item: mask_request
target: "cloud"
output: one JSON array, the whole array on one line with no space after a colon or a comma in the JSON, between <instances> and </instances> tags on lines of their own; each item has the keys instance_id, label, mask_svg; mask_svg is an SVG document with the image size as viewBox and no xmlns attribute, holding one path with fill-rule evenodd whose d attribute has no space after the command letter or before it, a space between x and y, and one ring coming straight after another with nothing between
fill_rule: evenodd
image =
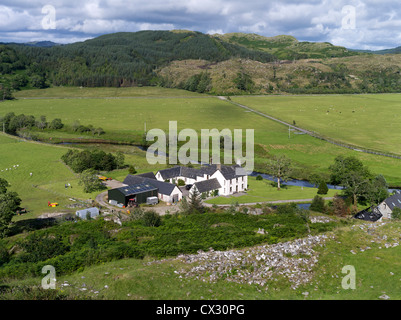
<instances>
[{"instance_id":1,"label":"cloud","mask_svg":"<svg viewBox=\"0 0 401 320\"><path fill-rule=\"evenodd\" d=\"M401 45L401 3L397 0L384 0L379 2L374 0L306 0L302 1L290 0L252 0L248 1L238 0L149 0L145 1L109 0L51 0L47 1L56 9L56 30L44 30L42 22L46 15L41 12L46 3L41 0L3 0L0 6L0 41L13 41L22 42L32 37L44 37L40 40L61 39L64 43L93 37L102 34L123 31L156 30L185 29L210 33L247 32L270 36L285 34L291 35L302 41L325 41L348 47L359 48L388 48ZM347 6L353 10L355 25L350 28L344 28L344 21L352 21L344 9Z\"/></svg>"}]
</instances>

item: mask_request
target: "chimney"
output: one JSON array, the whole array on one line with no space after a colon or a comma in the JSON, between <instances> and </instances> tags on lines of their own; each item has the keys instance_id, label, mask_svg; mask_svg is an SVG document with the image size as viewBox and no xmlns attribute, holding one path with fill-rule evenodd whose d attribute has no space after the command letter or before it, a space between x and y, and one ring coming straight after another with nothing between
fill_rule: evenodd
<instances>
[{"instance_id":1,"label":"chimney","mask_svg":"<svg viewBox=\"0 0 401 320\"><path fill-rule=\"evenodd\" d=\"M216 165L218 170L221 170L221 163L220 163Z\"/></svg>"}]
</instances>

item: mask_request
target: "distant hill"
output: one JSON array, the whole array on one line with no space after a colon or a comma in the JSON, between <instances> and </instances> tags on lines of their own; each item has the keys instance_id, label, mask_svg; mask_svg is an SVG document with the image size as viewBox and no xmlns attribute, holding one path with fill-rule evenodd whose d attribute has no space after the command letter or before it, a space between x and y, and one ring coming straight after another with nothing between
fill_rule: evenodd
<instances>
[{"instance_id":1,"label":"distant hill","mask_svg":"<svg viewBox=\"0 0 401 320\"><path fill-rule=\"evenodd\" d=\"M381 55L386 54L400 54L401 52L401 46L399 47L398 47L390 49L379 50L375 51L369 50L351 50L355 52L366 53L377 54Z\"/></svg>"},{"instance_id":2,"label":"distant hill","mask_svg":"<svg viewBox=\"0 0 401 320\"><path fill-rule=\"evenodd\" d=\"M155 85L215 94L282 93L352 93L375 92L401 92L401 54L382 54L400 52L401 48L376 54L351 50L328 43L302 42L291 36L283 35L272 37L266 37L255 34L236 33L211 35L185 30L155 31L125 32L108 34L88 40L71 44L59 45L50 41L33 42L28 44L9 44L0 46L0 84L11 89L34 88L64 85L94 87L146 86Z\"/></svg>"},{"instance_id":3,"label":"distant hill","mask_svg":"<svg viewBox=\"0 0 401 320\"><path fill-rule=\"evenodd\" d=\"M26 45L36 47L51 47L60 45L60 44L52 42L53 41L37 41L33 42L29 42L24 44Z\"/></svg>"},{"instance_id":4,"label":"distant hill","mask_svg":"<svg viewBox=\"0 0 401 320\"><path fill-rule=\"evenodd\" d=\"M230 43L241 45L248 48L267 52L275 56L279 59L285 60L314 59L341 57L357 55L359 52L353 52L343 47L335 46L329 43L301 42L291 36L283 35L272 37L266 37L255 34L231 33L221 35L214 35Z\"/></svg>"}]
</instances>

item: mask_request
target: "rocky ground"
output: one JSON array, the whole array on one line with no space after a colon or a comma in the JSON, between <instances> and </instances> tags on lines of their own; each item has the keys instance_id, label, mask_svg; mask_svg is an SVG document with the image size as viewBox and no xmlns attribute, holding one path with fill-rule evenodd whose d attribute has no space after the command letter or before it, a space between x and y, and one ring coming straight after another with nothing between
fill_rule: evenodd
<instances>
[{"instance_id":1,"label":"rocky ground","mask_svg":"<svg viewBox=\"0 0 401 320\"><path fill-rule=\"evenodd\" d=\"M215 251L211 249L207 252L198 251L198 254L190 255L181 255L176 258L187 264L195 264L189 270L185 268L175 271L181 277L192 277L206 281L215 281L219 279L224 279L238 283L257 284L261 286L265 286L267 282L282 277L286 278L290 282L293 289L310 281L313 275L313 268L318 260L318 253L313 249L318 246L323 246L328 237L325 235L319 235L282 243L258 246L241 250Z\"/></svg>"}]
</instances>

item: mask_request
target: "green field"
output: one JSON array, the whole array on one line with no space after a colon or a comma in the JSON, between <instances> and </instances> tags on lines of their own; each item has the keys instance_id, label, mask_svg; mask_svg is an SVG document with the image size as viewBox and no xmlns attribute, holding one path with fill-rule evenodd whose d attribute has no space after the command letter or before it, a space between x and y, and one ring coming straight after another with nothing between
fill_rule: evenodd
<instances>
[{"instance_id":1,"label":"green field","mask_svg":"<svg viewBox=\"0 0 401 320\"><path fill-rule=\"evenodd\" d=\"M305 188L294 186L284 186L281 190L277 190L277 187L272 186L271 181L265 180L258 181L255 177L248 177L248 184L249 186L246 195L237 195L214 198L206 201L207 203L221 205L228 205L237 203L241 204L252 203L260 203L272 201L287 200L289 199L294 200L304 200L313 199L317 194L317 188ZM336 190L329 190L328 194L322 197L333 197L340 191Z\"/></svg>"},{"instance_id":2,"label":"green field","mask_svg":"<svg viewBox=\"0 0 401 320\"><path fill-rule=\"evenodd\" d=\"M14 94L17 99L30 98L71 98L78 97L82 98L103 97L198 97L203 95L197 93L178 89L170 89L159 87L130 87L122 88L104 87L98 88L76 87L53 87L51 88L43 89L39 90L35 89L18 91Z\"/></svg>"},{"instance_id":3,"label":"green field","mask_svg":"<svg viewBox=\"0 0 401 320\"><path fill-rule=\"evenodd\" d=\"M20 139L4 135L0 133L0 143L2 154L0 161L0 177L5 179L12 185L9 189L18 193L22 200L22 206L28 210L28 213L21 216L15 216L15 221L34 218L44 213L65 212L75 212L65 206L74 203L68 198L73 198L86 201L94 200L98 192L90 193L84 193L82 186L78 186L79 180L79 176L71 171L60 159L62 155L66 153L68 148L64 146L57 146L34 142L30 142ZM138 172L148 171L149 167L145 157L145 152L133 147L129 150L125 150L126 163L135 163ZM117 170L109 176L115 178L124 179L129 170L124 170ZM48 201L53 202L58 202L60 206L53 208L48 206ZM71 184L72 188L64 188L67 183ZM19 165L15 169L14 166Z\"/></svg>"},{"instance_id":4,"label":"green field","mask_svg":"<svg viewBox=\"0 0 401 320\"><path fill-rule=\"evenodd\" d=\"M56 117L61 118L67 129L76 119L85 125L102 126L107 133L100 138L116 141L126 141L139 143L144 131L145 121L147 129L160 128L168 132L169 120L178 121L178 131L187 128L195 129L199 133L201 129L244 129L243 135L245 139L245 129L255 129L255 170L264 171L268 156L284 154L293 160L295 169L293 178L308 179L310 173L327 174L329 166L337 155L355 156L362 160L375 174L383 174L391 186L401 186L400 160L357 152L330 144L306 135L292 135L288 138L288 128L214 97L202 95L187 96L186 91L155 88L137 88L107 89L53 88L44 90L20 91L19 95L42 97L38 99L20 99L5 102L0 105L0 116L9 112L22 113L39 117L45 114L49 122ZM84 194L78 185L78 179L60 160L61 155L66 152L67 148L36 143L20 142L19 139L1 136L2 157L0 159L0 167L4 169L19 164L19 170L0 172L0 176L6 178L12 185L12 189L18 192L24 200L23 205L28 207L34 217L44 212L66 209L65 205L70 204L69 198L93 199L97 194ZM387 99L395 104L396 94L371 96L344 96L252 97L232 98L238 101L256 108L268 101L271 106L275 100L283 107L288 100L294 110L297 103L324 105L330 104L332 100L336 102L363 99L372 102ZM254 202L313 198L315 190L292 188L278 192L268 186L249 191L250 194L234 199L239 202ZM164 165L150 166L146 159L146 153L133 146L90 144L75 147L101 148L108 152L124 151L126 163L134 165L138 172L155 171L165 167ZM94 139L91 134L75 134L65 130L57 131L34 132L46 138L69 138ZM107 174L114 178L122 180L129 171L118 170ZM47 201L56 201L62 205L58 208L47 208ZM211 202L224 204L230 203L232 199L222 198ZM389 135L388 144L392 141L395 147L397 143L395 134ZM94 98L99 95L106 97L114 94L115 98ZM65 183L71 183L73 189L65 189ZM79 92L90 99L76 97ZM32 181L28 181L30 171L34 173ZM61 94L69 99L57 98ZM373 112L368 122L373 122ZM301 127L303 120L296 120ZM354 126L352 130L359 129Z\"/></svg>"},{"instance_id":5,"label":"green field","mask_svg":"<svg viewBox=\"0 0 401 320\"><path fill-rule=\"evenodd\" d=\"M106 133L101 139L139 143L145 129L159 128L168 132L169 121L178 121L178 131L187 128L198 130L203 129L255 129L255 143L259 145L255 155L255 168L258 172L264 170L267 157L283 153L293 160L295 167L294 178L307 179L312 172L326 174L329 166L338 155L359 157L375 174L383 174L391 186L401 186L400 160L366 154L339 147L305 135L292 134L289 139L287 127L269 120L211 96L197 95L187 98L185 91L180 90L166 91L160 88L135 88L136 98L120 97L125 94L132 95L127 88L122 88L123 94L117 89L108 89L102 94L100 88L86 89L84 96L91 99L75 98L80 88L53 88L33 91L29 94L44 97L39 99L19 99L3 103L0 108L0 115L10 111L38 116L45 115L49 121L57 117L61 118L67 129L77 119L84 125L102 126ZM357 103L360 99L367 100L371 110L376 102L381 107L383 99L388 99L395 107L397 95L371 95L367 96L299 96L235 97L234 100L265 111L265 105L278 105L284 110L288 104L292 113L283 113L283 117L292 122L292 114L296 114L296 106L301 105L325 106ZM364 126L352 126L349 130L360 131L361 142L368 143L370 133L373 141L383 135L381 144L399 148L398 131L388 132L386 128L379 130L367 130L365 124L374 125L376 117L374 111L369 111L363 122ZM98 137L86 134L74 134L64 130L55 132L34 132L51 143L50 138L71 138L92 139ZM340 132L332 129L344 125L341 121L333 121L324 126L335 139L348 130L342 127ZM114 91L115 98L95 98L99 95L109 96ZM62 94L70 99L45 98L51 96L56 97ZM304 121L296 119L297 125L304 127ZM322 126L323 120L316 124L316 131ZM31 91L21 91L19 95L25 95ZM390 125L395 124L395 119L391 119ZM350 137L346 142L353 142ZM373 142L370 147L375 147ZM143 97L147 95L153 98Z\"/></svg>"},{"instance_id":6,"label":"green field","mask_svg":"<svg viewBox=\"0 0 401 320\"><path fill-rule=\"evenodd\" d=\"M294 120L297 126L317 133L328 138L368 149L401 155L401 133L399 126L401 119L401 94L378 94L376 95L354 95L280 96L258 97L235 97L233 100L292 124Z\"/></svg>"}]
</instances>

